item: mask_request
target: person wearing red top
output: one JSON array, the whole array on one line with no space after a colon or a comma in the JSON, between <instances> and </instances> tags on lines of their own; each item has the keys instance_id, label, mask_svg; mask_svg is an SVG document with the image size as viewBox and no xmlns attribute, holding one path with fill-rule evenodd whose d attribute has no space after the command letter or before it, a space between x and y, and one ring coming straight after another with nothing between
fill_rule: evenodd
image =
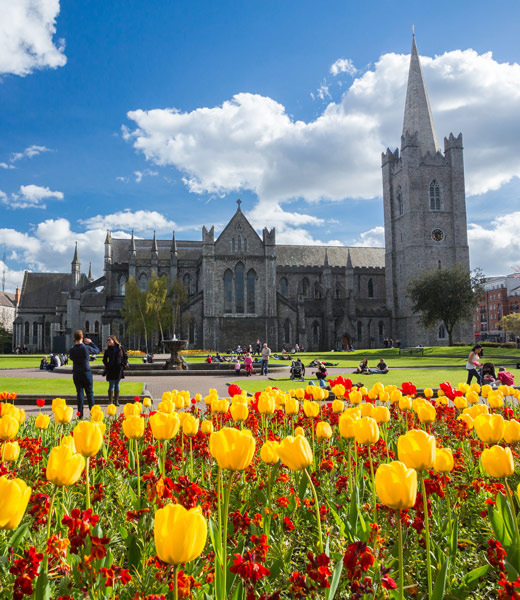
<instances>
[{"instance_id":1,"label":"person wearing red top","mask_svg":"<svg viewBox=\"0 0 520 600\"><path fill-rule=\"evenodd\" d=\"M497 377L502 385L511 386L515 385L514 384L514 376L511 372L506 371L504 367L500 367L498 372Z\"/></svg>"}]
</instances>

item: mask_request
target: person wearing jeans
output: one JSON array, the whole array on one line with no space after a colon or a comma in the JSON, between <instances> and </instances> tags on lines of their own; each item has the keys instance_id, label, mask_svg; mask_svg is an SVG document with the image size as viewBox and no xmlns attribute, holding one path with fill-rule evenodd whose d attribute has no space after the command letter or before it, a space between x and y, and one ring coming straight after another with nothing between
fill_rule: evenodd
<instances>
[{"instance_id":1,"label":"person wearing jeans","mask_svg":"<svg viewBox=\"0 0 520 600\"><path fill-rule=\"evenodd\" d=\"M78 417L83 419L84 394L86 394L89 407L91 410L95 402L93 391L93 381L89 358L91 354L96 354L100 352L99 348L88 338L84 338L81 329L74 332L74 337L75 345L69 350L69 355L73 363L73 381L77 390Z\"/></svg>"},{"instance_id":2,"label":"person wearing jeans","mask_svg":"<svg viewBox=\"0 0 520 600\"><path fill-rule=\"evenodd\" d=\"M114 402L115 406L119 406L119 400L120 382L124 375L124 370L127 356L120 343L115 335L110 335L107 339L107 347L104 353L103 359L103 363L105 367L105 374L109 385L108 392L108 398L110 403Z\"/></svg>"},{"instance_id":3,"label":"person wearing jeans","mask_svg":"<svg viewBox=\"0 0 520 600\"><path fill-rule=\"evenodd\" d=\"M468 371L467 382L468 385L471 384L472 379L474 376L477 380L477 384L481 385L481 376L478 369L479 367L479 358L482 352L482 347L479 343L472 348L467 360L466 369Z\"/></svg>"},{"instance_id":4,"label":"person wearing jeans","mask_svg":"<svg viewBox=\"0 0 520 600\"><path fill-rule=\"evenodd\" d=\"M268 375L268 366L269 358L271 353L271 349L267 346L267 343L264 343L261 352L261 375Z\"/></svg>"}]
</instances>

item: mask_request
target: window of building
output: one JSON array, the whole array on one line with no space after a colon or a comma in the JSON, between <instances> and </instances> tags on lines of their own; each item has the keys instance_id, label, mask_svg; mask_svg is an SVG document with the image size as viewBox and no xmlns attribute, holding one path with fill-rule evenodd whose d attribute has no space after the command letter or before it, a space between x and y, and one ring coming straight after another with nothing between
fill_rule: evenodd
<instances>
[{"instance_id":1,"label":"window of building","mask_svg":"<svg viewBox=\"0 0 520 600\"><path fill-rule=\"evenodd\" d=\"M196 333L195 322L193 318L189 323L188 328L188 340L190 344L194 344L195 342Z\"/></svg>"},{"instance_id":2,"label":"window of building","mask_svg":"<svg viewBox=\"0 0 520 600\"><path fill-rule=\"evenodd\" d=\"M231 270L227 269L224 274L224 312L228 313L232 313L233 295L233 274Z\"/></svg>"},{"instance_id":3,"label":"window of building","mask_svg":"<svg viewBox=\"0 0 520 600\"><path fill-rule=\"evenodd\" d=\"M286 319L284 323L284 344L290 344L291 342L291 324L289 319Z\"/></svg>"},{"instance_id":4,"label":"window of building","mask_svg":"<svg viewBox=\"0 0 520 600\"><path fill-rule=\"evenodd\" d=\"M401 188L399 185L397 192L397 208L398 214L399 216L403 215L404 210L403 207L403 201Z\"/></svg>"},{"instance_id":5,"label":"window of building","mask_svg":"<svg viewBox=\"0 0 520 600\"><path fill-rule=\"evenodd\" d=\"M379 335L380 337L384 337L384 323L381 321L379 321L378 327L379 331Z\"/></svg>"},{"instance_id":6,"label":"window of building","mask_svg":"<svg viewBox=\"0 0 520 600\"><path fill-rule=\"evenodd\" d=\"M245 297L244 266L240 261L235 268L235 312L240 314L245 312Z\"/></svg>"},{"instance_id":7,"label":"window of building","mask_svg":"<svg viewBox=\"0 0 520 600\"><path fill-rule=\"evenodd\" d=\"M183 284L187 289L188 293L191 293L191 279L189 274L187 273L185 273L183 277Z\"/></svg>"},{"instance_id":8,"label":"window of building","mask_svg":"<svg viewBox=\"0 0 520 600\"><path fill-rule=\"evenodd\" d=\"M373 298L374 296L374 288L372 279L369 279L368 284L368 296L369 298Z\"/></svg>"},{"instance_id":9,"label":"window of building","mask_svg":"<svg viewBox=\"0 0 520 600\"><path fill-rule=\"evenodd\" d=\"M138 286L141 291L145 291L147 290L148 280L146 274L142 273L139 277L138 284Z\"/></svg>"},{"instance_id":10,"label":"window of building","mask_svg":"<svg viewBox=\"0 0 520 600\"><path fill-rule=\"evenodd\" d=\"M231 247L233 254L235 251L235 238L233 238L231 242Z\"/></svg>"},{"instance_id":11,"label":"window of building","mask_svg":"<svg viewBox=\"0 0 520 600\"><path fill-rule=\"evenodd\" d=\"M437 181L433 180L430 184L429 190L430 208L431 211L441 211L441 204L440 187Z\"/></svg>"},{"instance_id":12,"label":"window of building","mask_svg":"<svg viewBox=\"0 0 520 600\"><path fill-rule=\"evenodd\" d=\"M249 269L247 276L247 313L252 314L256 312L256 273L253 269Z\"/></svg>"},{"instance_id":13,"label":"window of building","mask_svg":"<svg viewBox=\"0 0 520 600\"><path fill-rule=\"evenodd\" d=\"M360 344L362 340L362 322L360 321L358 321L357 326L357 338L358 344Z\"/></svg>"},{"instance_id":14,"label":"window of building","mask_svg":"<svg viewBox=\"0 0 520 600\"><path fill-rule=\"evenodd\" d=\"M238 243L237 248L238 252L241 252L242 250L242 239L240 235L239 234L237 241Z\"/></svg>"},{"instance_id":15,"label":"window of building","mask_svg":"<svg viewBox=\"0 0 520 600\"><path fill-rule=\"evenodd\" d=\"M95 333L99 333L99 328L100 326L99 321L95 321L94 331Z\"/></svg>"},{"instance_id":16,"label":"window of building","mask_svg":"<svg viewBox=\"0 0 520 600\"><path fill-rule=\"evenodd\" d=\"M440 324L438 331L438 338L440 339L444 339L447 337L447 333L445 327L443 323Z\"/></svg>"},{"instance_id":17,"label":"window of building","mask_svg":"<svg viewBox=\"0 0 520 600\"><path fill-rule=\"evenodd\" d=\"M319 283L317 282L315 282L314 289L314 298L316 299L320 299L321 297L321 288Z\"/></svg>"},{"instance_id":18,"label":"window of building","mask_svg":"<svg viewBox=\"0 0 520 600\"><path fill-rule=\"evenodd\" d=\"M284 276L280 281L280 292L282 296L287 297L288 295L288 282L286 278Z\"/></svg>"},{"instance_id":19,"label":"window of building","mask_svg":"<svg viewBox=\"0 0 520 600\"><path fill-rule=\"evenodd\" d=\"M88 320L85 323L85 332L90 332L90 324Z\"/></svg>"},{"instance_id":20,"label":"window of building","mask_svg":"<svg viewBox=\"0 0 520 600\"><path fill-rule=\"evenodd\" d=\"M39 323L35 322L33 324L33 336L36 337L37 337L38 333L38 324Z\"/></svg>"},{"instance_id":21,"label":"window of building","mask_svg":"<svg viewBox=\"0 0 520 600\"><path fill-rule=\"evenodd\" d=\"M335 297L337 298L341 298L341 288L339 284L336 284L335 293Z\"/></svg>"},{"instance_id":22,"label":"window of building","mask_svg":"<svg viewBox=\"0 0 520 600\"><path fill-rule=\"evenodd\" d=\"M30 325L28 321L27 320L24 324L24 336L29 337L30 333Z\"/></svg>"},{"instance_id":23,"label":"window of building","mask_svg":"<svg viewBox=\"0 0 520 600\"><path fill-rule=\"evenodd\" d=\"M302 281L302 288L301 286L303 296L308 296L309 290L310 285L308 280L305 276Z\"/></svg>"},{"instance_id":24,"label":"window of building","mask_svg":"<svg viewBox=\"0 0 520 600\"><path fill-rule=\"evenodd\" d=\"M320 342L320 327L318 322L316 321L315 320L312 326L313 345L318 346L319 346Z\"/></svg>"},{"instance_id":25,"label":"window of building","mask_svg":"<svg viewBox=\"0 0 520 600\"><path fill-rule=\"evenodd\" d=\"M122 275L119 276L118 285L119 296L124 296L126 292L126 285L127 281L126 276L122 274Z\"/></svg>"},{"instance_id":26,"label":"window of building","mask_svg":"<svg viewBox=\"0 0 520 600\"><path fill-rule=\"evenodd\" d=\"M47 321L45 324L45 335L46 337L50 337L50 322Z\"/></svg>"}]
</instances>

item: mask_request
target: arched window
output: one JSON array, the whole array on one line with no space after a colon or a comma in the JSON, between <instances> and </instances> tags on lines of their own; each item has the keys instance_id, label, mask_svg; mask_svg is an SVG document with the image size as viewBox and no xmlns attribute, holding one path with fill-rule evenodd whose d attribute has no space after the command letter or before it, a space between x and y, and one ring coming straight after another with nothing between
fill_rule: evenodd
<instances>
[{"instance_id":1,"label":"arched window","mask_svg":"<svg viewBox=\"0 0 520 600\"><path fill-rule=\"evenodd\" d=\"M100 324L99 326L99 321L95 321L94 330L95 333L99 334L99 330Z\"/></svg>"},{"instance_id":2,"label":"arched window","mask_svg":"<svg viewBox=\"0 0 520 600\"><path fill-rule=\"evenodd\" d=\"M189 321L188 332L188 339L189 343L194 344L195 342L196 331L195 320L193 319Z\"/></svg>"},{"instance_id":3,"label":"arched window","mask_svg":"<svg viewBox=\"0 0 520 600\"><path fill-rule=\"evenodd\" d=\"M438 338L440 339L444 339L447 337L447 333L445 327L443 323L441 323L441 325L439 327L438 334Z\"/></svg>"},{"instance_id":4,"label":"arched window","mask_svg":"<svg viewBox=\"0 0 520 600\"><path fill-rule=\"evenodd\" d=\"M231 242L231 247L233 254L235 251L235 247L236 249L235 242L235 238L233 238Z\"/></svg>"},{"instance_id":5,"label":"arched window","mask_svg":"<svg viewBox=\"0 0 520 600\"><path fill-rule=\"evenodd\" d=\"M301 284L301 288L303 296L308 296L310 284L309 285L309 280L305 277L304 277Z\"/></svg>"},{"instance_id":6,"label":"arched window","mask_svg":"<svg viewBox=\"0 0 520 600\"><path fill-rule=\"evenodd\" d=\"M430 210L433 211L441 211L441 206L440 187L437 181L433 180L430 184L429 188Z\"/></svg>"},{"instance_id":7,"label":"arched window","mask_svg":"<svg viewBox=\"0 0 520 600\"><path fill-rule=\"evenodd\" d=\"M384 335L384 323L381 321L380 320L378 324L378 328L379 338L382 339L383 339Z\"/></svg>"},{"instance_id":8,"label":"arched window","mask_svg":"<svg viewBox=\"0 0 520 600\"><path fill-rule=\"evenodd\" d=\"M372 279L369 279L368 284L368 296L369 298L373 298L374 296L374 288Z\"/></svg>"},{"instance_id":9,"label":"arched window","mask_svg":"<svg viewBox=\"0 0 520 600\"><path fill-rule=\"evenodd\" d=\"M45 324L45 335L46 337L50 337L50 322L47 321Z\"/></svg>"},{"instance_id":10,"label":"arched window","mask_svg":"<svg viewBox=\"0 0 520 600\"><path fill-rule=\"evenodd\" d=\"M245 237L243 240L243 248L245 253L247 253L247 240Z\"/></svg>"},{"instance_id":11,"label":"arched window","mask_svg":"<svg viewBox=\"0 0 520 600\"><path fill-rule=\"evenodd\" d=\"M148 282L146 274L142 273L139 277L138 284L140 290L142 291L146 291Z\"/></svg>"},{"instance_id":12,"label":"arched window","mask_svg":"<svg viewBox=\"0 0 520 600\"><path fill-rule=\"evenodd\" d=\"M238 252L241 252L242 250L242 239L241 235L238 235Z\"/></svg>"},{"instance_id":13,"label":"arched window","mask_svg":"<svg viewBox=\"0 0 520 600\"><path fill-rule=\"evenodd\" d=\"M400 216L404 213L403 204L402 192L401 188L399 185L397 192L397 214Z\"/></svg>"},{"instance_id":14,"label":"arched window","mask_svg":"<svg viewBox=\"0 0 520 600\"><path fill-rule=\"evenodd\" d=\"M38 324L37 322L33 322L33 336L36 337L37 337L38 333Z\"/></svg>"},{"instance_id":15,"label":"arched window","mask_svg":"<svg viewBox=\"0 0 520 600\"><path fill-rule=\"evenodd\" d=\"M85 323L85 332L90 332L90 324L88 320Z\"/></svg>"},{"instance_id":16,"label":"arched window","mask_svg":"<svg viewBox=\"0 0 520 600\"><path fill-rule=\"evenodd\" d=\"M320 342L320 327L318 322L316 321L315 320L312 326L313 345L318 346L319 346Z\"/></svg>"},{"instance_id":17,"label":"arched window","mask_svg":"<svg viewBox=\"0 0 520 600\"><path fill-rule=\"evenodd\" d=\"M441 270L442 266L441 265L441 260L438 260L438 270Z\"/></svg>"},{"instance_id":18,"label":"arched window","mask_svg":"<svg viewBox=\"0 0 520 600\"><path fill-rule=\"evenodd\" d=\"M30 325L28 321L27 320L24 324L24 335L25 337L29 337L30 333Z\"/></svg>"},{"instance_id":19,"label":"arched window","mask_svg":"<svg viewBox=\"0 0 520 600\"><path fill-rule=\"evenodd\" d=\"M282 296L287 297L288 293L288 283L286 278L284 276L280 281L280 292Z\"/></svg>"},{"instance_id":20,"label":"arched window","mask_svg":"<svg viewBox=\"0 0 520 600\"><path fill-rule=\"evenodd\" d=\"M187 272L183 277L183 284L187 289L188 293L191 293L191 279L189 274Z\"/></svg>"},{"instance_id":21,"label":"arched window","mask_svg":"<svg viewBox=\"0 0 520 600\"><path fill-rule=\"evenodd\" d=\"M125 275L121 274L119 277L118 282L118 292L120 296L124 296L126 292L126 287L127 279Z\"/></svg>"},{"instance_id":22,"label":"arched window","mask_svg":"<svg viewBox=\"0 0 520 600\"><path fill-rule=\"evenodd\" d=\"M360 321L358 321L357 326L357 338L358 344L361 344L362 340L362 322Z\"/></svg>"},{"instance_id":23,"label":"arched window","mask_svg":"<svg viewBox=\"0 0 520 600\"><path fill-rule=\"evenodd\" d=\"M291 342L291 324L289 319L286 319L284 323L284 344L290 344Z\"/></svg>"},{"instance_id":24,"label":"arched window","mask_svg":"<svg viewBox=\"0 0 520 600\"><path fill-rule=\"evenodd\" d=\"M256 273L253 269L249 269L247 276L247 313L252 314L256 312Z\"/></svg>"},{"instance_id":25,"label":"arched window","mask_svg":"<svg viewBox=\"0 0 520 600\"><path fill-rule=\"evenodd\" d=\"M235 268L235 313L245 313L245 306L244 271L244 266L240 261Z\"/></svg>"},{"instance_id":26,"label":"arched window","mask_svg":"<svg viewBox=\"0 0 520 600\"><path fill-rule=\"evenodd\" d=\"M317 282L315 282L314 289L314 298L316 299L320 299L321 297L321 288L319 283Z\"/></svg>"},{"instance_id":27,"label":"arched window","mask_svg":"<svg viewBox=\"0 0 520 600\"><path fill-rule=\"evenodd\" d=\"M339 299L340 297L341 299L341 288L339 283L336 284L335 293L335 297Z\"/></svg>"},{"instance_id":28,"label":"arched window","mask_svg":"<svg viewBox=\"0 0 520 600\"><path fill-rule=\"evenodd\" d=\"M233 288L232 290L233 282L233 274L231 270L227 269L224 274L224 313L231 313L233 309L232 310L233 300Z\"/></svg>"}]
</instances>

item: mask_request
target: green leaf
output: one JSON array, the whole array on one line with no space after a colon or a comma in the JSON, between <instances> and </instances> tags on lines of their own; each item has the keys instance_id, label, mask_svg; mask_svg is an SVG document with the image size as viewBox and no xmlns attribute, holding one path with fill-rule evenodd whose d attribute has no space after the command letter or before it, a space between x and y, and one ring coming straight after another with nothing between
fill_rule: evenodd
<instances>
[{"instance_id":1,"label":"green leaf","mask_svg":"<svg viewBox=\"0 0 520 600\"><path fill-rule=\"evenodd\" d=\"M308 485L308 479L304 471L302 469L301 473L301 477L298 489L298 495L300 499L303 499Z\"/></svg>"},{"instance_id":2,"label":"green leaf","mask_svg":"<svg viewBox=\"0 0 520 600\"><path fill-rule=\"evenodd\" d=\"M327 502L327 505L338 527L340 536L343 537L346 535L346 524L348 527L349 523L348 522L346 523L343 521L335 509L331 504L332 503Z\"/></svg>"},{"instance_id":3,"label":"green leaf","mask_svg":"<svg viewBox=\"0 0 520 600\"><path fill-rule=\"evenodd\" d=\"M509 504L506 498L500 492L497 497L497 506L503 519L509 536L511 540L515 539L514 518Z\"/></svg>"},{"instance_id":4,"label":"green leaf","mask_svg":"<svg viewBox=\"0 0 520 600\"><path fill-rule=\"evenodd\" d=\"M333 600L339 585L343 568L343 561L339 560L336 565L334 569L330 583L330 587L328 593L327 600Z\"/></svg>"},{"instance_id":5,"label":"green leaf","mask_svg":"<svg viewBox=\"0 0 520 600\"><path fill-rule=\"evenodd\" d=\"M242 596L243 589L242 582L239 582L234 592L231 600L239 600Z\"/></svg>"},{"instance_id":6,"label":"green leaf","mask_svg":"<svg viewBox=\"0 0 520 600\"><path fill-rule=\"evenodd\" d=\"M491 567L490 565L484 565L474 569L465 575L463 579L463 583L467 588L473 589L477 585L480 578L485 576Z\"/></svg>"},{"instance_id":7,"label":"green leaf","mask_svg":"<svg viewBox=\"0 0 520 600\"><path fill-rule=\"evenodd\" d=\"M445 591L446 581L450 561L449 557L447 557L437 575L434 586L432 595L431 600L443 600Z\"/></svg>"},{"instance_id":8,"label":"green leaf","mask_svg":"<svg viewBox=\"0 0 520 600\"><path fill-rule=\"evenodd\" d=\"M325 553L327 557L330 557L330 535L327 535L326 547L325 548Z\"/></svg>"},{"instance_id":9,"label":"green leaf","mask_svg":"<svg viewBox=\"0 0 520 600\"><path fill-rule=\"evenodd\" d=\"M141 549L138 543L138 541L135 535L131 534L127 539L126 542L128 550L128 562L129 566L134 568L138 570L141 558Z\"/></svg>"},{"instance_id":10,"label":"green leaf","mask_svg":"<svg viewBox=\"0 0 520 600\"><path fill-rule=\"evenodd\" d=\"M34 594L34 600L50 600L50 586L47 574L43 569L39 576L35 587Z\"/></svg>"},{"instance_id":11,"label":"green leaf","mask_svg":"<svg viewBox=\"0 0 520 600\"><path fill-rule=\"evenodd\" d=\"M14 549L16 549L23 544L24 541L29 532L29 524L26 522L15 531L11 538L9 545Z\"/></svg>"},{"instance_id":12,"label":"green leaf","mask_svg":"<svg viewBox=\"0 0 520 600\"><path fill-rule=\"evenodd\" d=\"M488 514L495 536L501 543L504 547L509 547L512 541L510 536L508 535L506 526L503 518L500 512L496 510L490 506L488 510Z\"/></svg>"},{"instance_id":13,"label":"green leaf","mask_svg":"<svg viewBox=\"0 0 520 600\"><path fill-rule=\"evenodd\" d=\"M457 552L458 548L458 529L459 531L458 519L456 518L452 523L449 545L450 551L451 556L455 556Z\"/></svg>"},{"instance_id":14,"label":"green leaf","mask_svg":"<svg viewBox=\"0 0 520 600\"><path fill-rule=\"evenodd\" d=\"M283 563L281 559L276 559L272 564L270 567L271 578L274 580L279 574L282 568L283 564Z\"/></svg>"},{"instance_id":15,"label":"green leaf","mask_svg":"<svg viewBox=\"0 0 520 600\"><path fill-rule=\"evenodd\" d=\"M129 534L128 530L125 527L121 526L119 528L119 533L122 539L125 540L126 540Z\"/></svg>"},{"instance_id":16,"label":"green leaf","mask_svg":"<svg viewBox=\"0 0 520 600\"><path fill-rule=\"evenodd\" d=\"M209 530L211 542L218 562L221 562L222 558L222 546L218 528L214 520L211 517L209 520Z\"/></svg>"},{"instance_id":17,"label":"green leaf","mask_svg":"<svg viewBox=\"0 0 520 600\"><path fill-rule=\"evenodd\" d=\"M518 571L514 565L507 559L506 558L505 565L507 574L510 581L516 581L520 575Z\"/></svg>"}]
</instances>

